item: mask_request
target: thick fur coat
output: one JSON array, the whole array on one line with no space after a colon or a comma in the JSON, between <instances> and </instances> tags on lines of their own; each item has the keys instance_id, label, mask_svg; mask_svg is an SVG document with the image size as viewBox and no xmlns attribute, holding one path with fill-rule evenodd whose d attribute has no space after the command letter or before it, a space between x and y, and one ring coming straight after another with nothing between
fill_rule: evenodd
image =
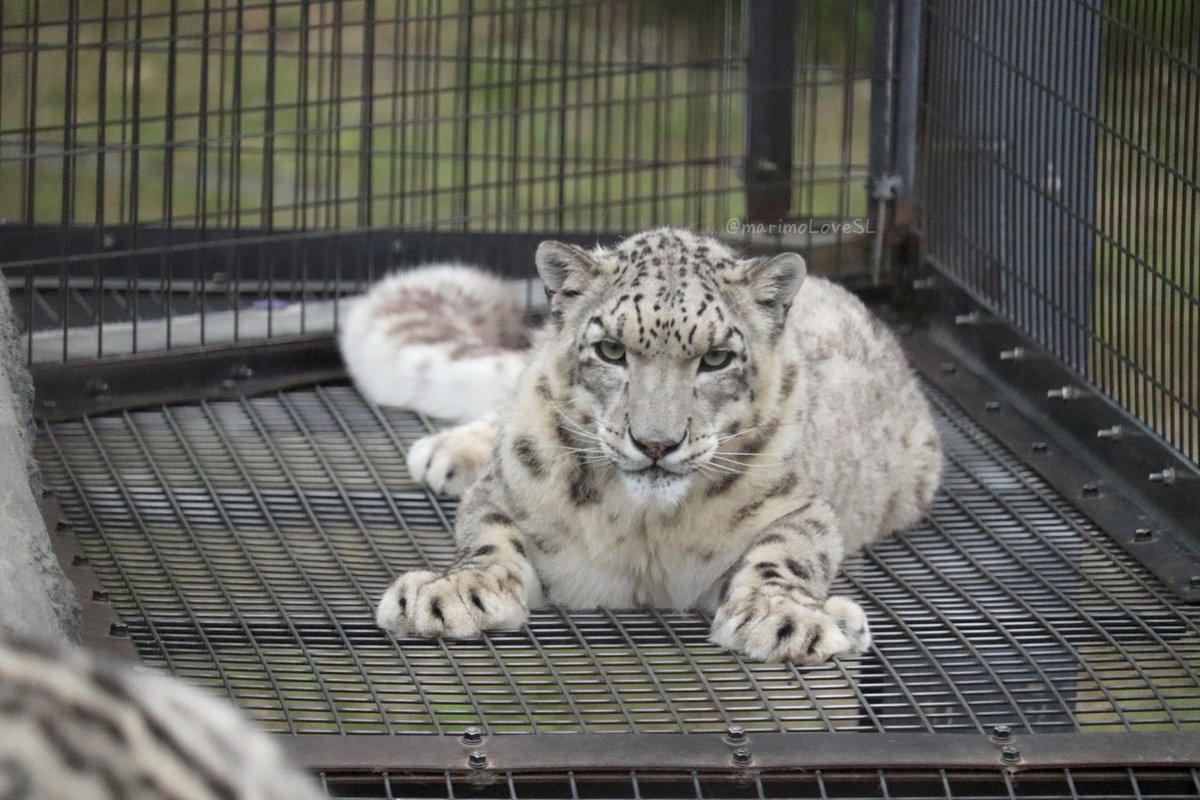
<instances>
[{"instance_id":1,"label":"thick fur coat","mask_svg":"<svg viewBox=\"0 0 1200 800\"><path fill-rule=\"evenodd\" d=\"M417 571L402 575L382 598L376 617L381 627L399 634L476 636L485 629L517 627L539 605L698 608L713 614L712 640L754 659L813 663L862 651L871 643L867 620L859 605L827 593L845 555L918 520L930 507L941 469L941 446L928 409L894 337L853 295L825 281L806 277L803 259L795 254L741 260L720 242L683 230L659 229L632 236L613 249L588 250L549 241L538 250L537 266L550 296L552 320L502 409L418 442L408 456L413 475L438 490L464 491L455 535L462 549L458 561L445 572ZM394 336L395 362L373 364L375 373L412 368L412 346ZM455 368L429 363L426 375Z\"/></svg>"}]
</instances>

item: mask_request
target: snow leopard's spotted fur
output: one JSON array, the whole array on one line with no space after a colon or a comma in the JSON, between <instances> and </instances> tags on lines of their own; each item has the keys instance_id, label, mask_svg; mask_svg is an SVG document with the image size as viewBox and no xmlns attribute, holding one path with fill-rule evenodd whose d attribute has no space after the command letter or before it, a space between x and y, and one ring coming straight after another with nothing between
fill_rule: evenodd
<instances>
[{"instance_id":1,"label":"snow leopard's spotted fur","mask_svg":"<svg viewBox=\"0 0 1200 800\"><path fill-rule=\"evenodd\" d=\"M660 229L633 236L612 249L583 250L551 241L538 248L537 265L551 299L552 329L533 351L511 402L499 413L422 440L408 455L413 475L439 489L465 486L456 532L462 555L446 572L417 571L402 575L381 599L377 622L392 632L472 637L487 629L519 627L531 608L548 602L568 607L696 607L713 613L712 640L755 659L812 663L864 650L871 642L866 617L855 602L826 594L845 554L915 522L929 507L940 476L941 448L930 414L894 338L853 295L821 279L805 279L804 261L796 254L740 260L720 242L685 230Z\"/></svg>"},{"instance_id":2,"label":"snow leopard's spotted fur","mask_svg":"<svg viewBox=\"0 0 1200 800\"><path fill-rule=\"evenodd\" d=\"M316 800L322 796L310 778L287 763L277 743L253 726L230 705L166 676L135 672L93 659L80 651L40 642L0 631L0 797L15 800Z\"/></svg>"}]
</instances>

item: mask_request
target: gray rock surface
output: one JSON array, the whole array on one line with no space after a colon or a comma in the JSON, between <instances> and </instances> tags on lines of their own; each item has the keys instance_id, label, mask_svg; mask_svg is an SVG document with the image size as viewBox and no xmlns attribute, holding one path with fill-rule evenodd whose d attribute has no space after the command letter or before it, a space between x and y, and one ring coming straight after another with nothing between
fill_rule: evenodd
<instances>
[{"instance_id":1,"label":"gray rock surface","mask_svg":"<svg viewBox=\"0 0 1200 800\"><path fill-rule=\"evenodd\" d=\"M6 287L0 282L0 626L37 635L78 639L79 609L72 586L64 575L52 550L36 498L41 491L41 483L31 451L34 429L31 413L33 385L25 365L25 349L17 332Z\"/></svg>"}]
</instances>

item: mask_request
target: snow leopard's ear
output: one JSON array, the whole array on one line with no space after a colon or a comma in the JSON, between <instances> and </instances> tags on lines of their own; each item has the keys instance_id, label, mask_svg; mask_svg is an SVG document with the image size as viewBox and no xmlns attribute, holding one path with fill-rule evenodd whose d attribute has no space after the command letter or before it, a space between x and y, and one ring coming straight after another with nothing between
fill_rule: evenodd
<instances>
[{"instance_id":1,"label":"snow leopard's ear","mask_svg":"<svg viewBox=\"0 0 1200 800\"><path fill-rule=\"evenodd\" d=\"M593 254L577 246L555 241L544 241L538 247L535 258L537 268L545 286L546 294L556 318L561 317L563 303L582 293L600 271L600 266Z\"/></svg>"},{"instance_id":2,"label":"snow leopard's ear","mask_svg":"<svg viewBox=\"0 0 1200 800\"><path fill-rule=\"evenodd\" d=\"M749 259L739 263L743 270L743 276L754 300L759 306L776 314L778 319L784 317L807 274L805 261L799 254L786 252L774 256Z\"/></svg>"}]
</instances>

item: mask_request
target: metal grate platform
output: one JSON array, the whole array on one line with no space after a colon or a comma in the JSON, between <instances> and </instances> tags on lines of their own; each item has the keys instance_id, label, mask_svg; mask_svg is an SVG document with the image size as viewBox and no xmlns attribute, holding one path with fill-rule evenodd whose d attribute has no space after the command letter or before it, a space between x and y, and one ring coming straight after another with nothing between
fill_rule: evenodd
<instances>
[{"instance_id":1,"label":"metal grate platform","mask_svg":"<svg viewBox=\"0 0 1200 800\"><path fill-rule=\"evenodd\" d=\"M1115 800L1119 798L1170 800L1196 797L1200 790L1200 771L1184 769L1160 770L1041 770L1018 775L1000 771L992 773L941 771L866 770L853 772L815 771L806 774L784 773L757 775L748 779L701 772L661 775L633 772L623 775L592 775L524 776L509 774L484 788L464 777L447 774L442 782L417 785L401 776L326 776L324 786L332 799L367 798L382 800L465 796L490 800L577 800L594 797L627 797L645 800L685 800L689 798L717 800L746 800L776 798L827 798L831 800L898 800L935 797L958 800L978 798L1068 798L1083 800Z\"/></svg>"},{"instance_id":2,"label":"metal grate platform","mask_svg":"<svg viewBox=\"0 0 1200 800\"><path fill-rule=\"evenodd\" d=\"M274 730L296 733L455 734L474 724L490 732L718 732L735 723L752 732L835 731L986 732L999 723L1027 732L1200 730L1200 608L1178 605L1162 585L935 389L928 388L948 453L946 477L931 520L853 560L835 587L865 605L877 642L866 657L810 668L746 663L706 641L708 622L702 615L658 610L536 612L525 630L476 641L393 640L373 627L372 605L398 570L448 563L455 551L447 532L455 505L423 492L405 473L403 449L433 426L413 413L372 408L349 386L336 384L237 401L184 404L46 425L36 446L46 477L145 662L226 694Z\"/></svg>"}]
</instances>

